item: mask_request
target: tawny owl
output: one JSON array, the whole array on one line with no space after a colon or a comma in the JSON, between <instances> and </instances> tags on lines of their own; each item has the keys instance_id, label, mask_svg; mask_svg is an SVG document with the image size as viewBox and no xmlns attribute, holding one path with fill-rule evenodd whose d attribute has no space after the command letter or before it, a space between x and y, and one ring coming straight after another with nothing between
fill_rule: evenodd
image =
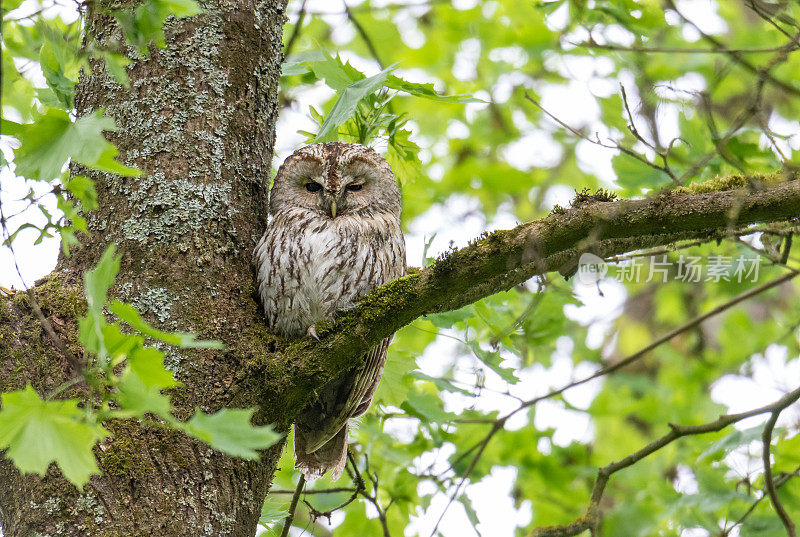
<instances>
[{"instance_id":1,"label":"tawny owl","mask_svg":"<svg viewBox=\"0 0 800 537\"><path fill-rule=\"evenodd\" d=\"M388 163L373 150L362 145L333 142L310 145L296 151L279 168L270 194L268 227L255 250L258 286L268 325L279 334L292 337L315 333L313 327L320 320L330 319L335 311L349 308L360 297L384 283L404 275L406 271L404 239L400 229L401 195ZM389 337L367 352L363 366L321 390L317 399L300 414L295 423L295 465L309 478L320 477L331 468L333 481L341 475L347 456L348 420L365 412L370 405L385 363L389 341Z\"/></svg>"}]
</instances>

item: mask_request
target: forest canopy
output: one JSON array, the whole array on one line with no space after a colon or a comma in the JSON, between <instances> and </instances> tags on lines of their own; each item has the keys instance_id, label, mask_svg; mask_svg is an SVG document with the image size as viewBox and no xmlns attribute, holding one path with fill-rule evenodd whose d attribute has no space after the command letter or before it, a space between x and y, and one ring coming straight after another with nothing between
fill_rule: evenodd
<instances>
[{"instance_id":1,"label":"forest canopy","mask_svg":"<svg viewBox=\"0 0 800 537\"><path fill-rule=\"evenodd\" d=\"M287 155L306 143L337 140L371 145L387 158L403 191L403 222L413 274L434 275L517 235L488 234L527 222L570 222L595 210L617 215L648 207L642 221L660 221L659 207L705 194L709 215L728 190L727 225L697 233L664 228L649 248L621 233L611 255L604 255L601 223L574 244L578 262L552 266L463 307L422 315L397 331L373 406L351 432L350 461L341 480L308 483L299 498L289 439L261 512L259 530L280 536L289 514L296 535L570 535L793 536L800 511L800 282L799 215L770 216L770 204L742 225L737 218L748 202L797 182L800 163L800 3L762 0L344 1L291 0L285 8L284 60L277 90L278 114L272 173ZM42 277L31 267L60 249L64 257L81 248L93 210L103 203L94 176L134 182L152 177L139 164L162 140L142 139L138 158L114 146L115 108L76 115L76 85L83 73L104 68L109 85L129 89L136 64L162 52L175 25L212 15L214 6L191 0L148 0L127 4L30 0L3 2L1 223L5 248L1 285ZM107 420L133 419L144 426L172 428L235 457L255 459L287 431L268 423L251 424L256 407L207 409L194 403L175 413L183 378L170 360L174 349L218 350L231 344L201 335L144 299L126 301L111 292L122 255L110 244L98 264L84 275L77 376L49 393L4 385L0 413L0 447L21 471L44 473L52 462L79 489L101 470L92 451L108 435ZM96 8L115 20L120 33L111 47L86 33L87 10ZM688 227L701 211L686 200ZM8 304L24 294L0 288ZM225 84L211 77L202 82L215 90ZM36 444L45 435L53 449ZM216 189L203 193L216 204Z\"/></svg>"}]
</instances>

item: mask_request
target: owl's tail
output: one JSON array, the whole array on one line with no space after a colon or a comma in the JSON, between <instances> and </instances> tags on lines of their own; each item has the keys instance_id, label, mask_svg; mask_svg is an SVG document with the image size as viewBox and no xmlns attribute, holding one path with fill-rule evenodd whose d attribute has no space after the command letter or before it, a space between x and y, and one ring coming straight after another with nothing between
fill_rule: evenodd
<instances>
[{"instance_id":1,"label":"owl's tail","mask_svg":"<svg viewBox=\"0 0 800 537\"><path fill-rule=\"evenodd\" d=\"M326 471L331 470L331 481L337 480L343 472L347 459L347 443L349 427L347 423L341 428L339 432L314 452L308 454L305 450L307 437L314 437L311 431L307 431L302 425L296 423L294 432L295 444L295 468L299 469L307 479L315 479L321 477Z\"/></svg>"}]
</instances>

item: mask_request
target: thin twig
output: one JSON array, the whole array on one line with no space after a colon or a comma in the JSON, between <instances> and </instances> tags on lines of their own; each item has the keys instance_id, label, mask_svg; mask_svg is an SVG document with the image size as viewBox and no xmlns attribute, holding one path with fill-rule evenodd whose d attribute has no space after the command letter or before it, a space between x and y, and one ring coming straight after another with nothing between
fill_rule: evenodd
<instances>
[{"instance_id":1,"label":"thin twig","mask_svg":"<svg viewBox=\"0 0 800 537\"><path fill-rule=\"evenodd\" d=\"M439 520L443 518L445 512L456 498L461 486L471 470L476 464L492 437L503 428L506 422L515 414L540 402L557 396L572 388L586 383L597 378L608 375L640 359L659 346L668 341L705 321L750 298L800 275L800 271L790 270L786 274L741 293L732 299L668 332L637 352L614 364L603 368L591 375L543 395L527 401L518 408L497 419L489 432L480 441L476 443L449 465L451 470L468 455L477 450L466 472L462 473L462 478Z\"/></svg>"},{"instance_id":2,"label":"thin twig","mask_svg":"<svg viewBox=\"0 0 800 537\"><path fill-rule=\"evenodd\" d=\"M704 32L694 23L683 14L677 7L672 0L666 0L666 5L672 10L687 24L691 26L708 42L713 46L728 55L733 61L747 70L767 80L774 86L781 89L786 92L796 96L800 96L800 89L776 78L761 68L754 65L739 52L734 49L729 49L722 44L718 39ZM795 37L789 43L780 47L780 53L787 54L792 51L797 49L798 44Z\"/></svg>"},{"instance_id":3,"label":"thin twig","mask_svg":"<svg viewBox=\"0 0 800 537\"><path fill-rule=\"evenodd\" d=\"M729 527L727 526L720 531L719 537L727 537L731 533L733 529L740 525L754 512L756 508L768 495L766 493L758 497L738 519ZM776 489L780 489L784 485L793 477L800 475L800 465L797 466L793 472L780 474L774 481Z\"/></svg>"},{"instance_id":4,"label":"thin twig","mask_svg":"<svg viewBox=\"0 0 800 537\"><path fill-rule=\"evenodd\" d=\"M756 1L752 0L745 0L745 5L755 12L758 16L775 28L778 31L788 37L792 36L772 19L772 18L769 14L764 12L760 6L756 4Z\"/></svg>"},{"instance_id":5,"label":"thin twig","mask_svg":"<svg viewBox=\"0 0 800 537\"><path fill-rule=\"evenodd\" d=\"M343 4L345 13L350 21L354 26L357 32L364 42L370 53L378 64L382 71L385 67L384 63L381 60L374 44L365 29L356 18L352 11L347 4L345 0L343 0Z\"/></svg>"},{"instance_id":6,"label":"thin twig","mask_svg":"<svg viewBox=\"0 0 800 537\"><path fill-rule=\"evenodd\" d=\"M334 493L349 492L353 492L355 489L348 487L337 487L339 488L322 489L318 489L304 490L303 493L305 495L322 494ZM297 490L281 489L272 489L268 492L271 494L294 494Z\"/></svg>"},{"instance_id":7,"label":"thin twig","mask_svg":"<svg viewBox=\"0 0 800 537\"><path fill-rule=\"evenodd\" d=\"M765 84L769 79L769 72L777 65L786 59L786 56L800 43L800 32L798 32L787 45L783 45L780 49L767 63L756 70L758 77L753 98L749 104L732 123L725 135L720 138L715 138L715 150L697 159L678 179L681 184L688 178L693 176L696 172L702 168L716 155L721 153L720 149L725 147L727 143L747 122L753 116L762 109L762 101ZM691 23L681 15L687 22Z\"/></svg>"},{"instance_id":8,"label":"thin twig","mask_svg":"<svg viewBox=\"0 0 800 537\"><path fill-rule=\"evenodd\" d=\"M305 484L305 476L301 473L296 490L295 491L290 506L280 537L287 537L290 528L292 524L300 495Z\"/></svg>"},{"instance_id":9,"label":"thin twig","mask_svg":"<svg viewBox=\"0 0 800 537\"><path fill-rule=\"evenodd\" d=\"M301 31L306 13L306 0L303 0L298 15L298 19L293 28L292 33L284 49L284 58L288 58L292 51L298 37Z\"/></svg>"},{"instance_id":10,"label":"thin twig","mask_svg":"<svg viewBox=\"0 0 800 537\"><path fill-rule=\"evenodd\" d=\"M468 477L473 470L495 432L502 428L505 422L496 421L493 426L492 433L486 436L479 444L476 454L465 471L463 472L462 477L457 484L456 488L450 496L446 505L439 517L431 533L431 537L434 537L437 532L438 528L451 504L456 500L462 487L465 483Z\"/></svg>"},{"instance_id":11,"label":"thin twig","mask_svg":"<svg viewBox=\"0 0 800 537\"><path fill-rule=\"evenodd\" d=\"M377 10L375 9L394 11L412 8L424 8L422 7L432 8L438 5L451 4L453 0L427 0L427 1L415 3L407 3L403 2L386 4L378 8L368 3L353 7L351 10L358 13L367 13ZM317 11L307 11L308 15L344 15L345 11L325 11L319 10Z\"/></svg>"},{"instance_id":12,"label":"thin twig","mask_svg":"<svg viewBox=\"0 0 800 537\"><path fill-rule=\"evenodd\" d=\"M795 527L777 495L776 487L772 473L770 449L774 427L781 412L786 406L772 411L770 418L765 425L762 434L762 458L764 469L764 473L765 489L776 512L786 530L788 537L796 537Z\"/></svg>"},{"instance_id":13,"label":"thin twig","mask_svg":"<svg viewBox=\"0 0 800 537\"><path fill-rule=\"evenodd\" d=\"M624 458L613 462L599 469L590 497L590 503L585 514L569 525L534 528L527 537L572 537L585 531L597 528L600 520L599 506L609 479L613 474L631 466L648 456L684 436L697 435L720 431L733 424L748 418L767 413L779 413L800 399L800 388L797 388L771 404L752 410L736 414L720 416L717 420L703 424L686 426L669 424L670 432L645 446L639 450Z\"/></svg>"},{"instance_id":14,"label":"thin twig","mask_svg":"<svg viewBox=\"0 0 800 537\"><path fill-rule=\"evenodd\" d=\"M382 508L377 498L377 493L379 486L379 482L377 474L374 474L369 471L369 460L367 454L364 454L365 466L365 473L370 480L373 486L373 491L372 495L368 495L365 489L361 490L361 495L367 499L375 508L378 514L378 517L382 527L384 537L391 537L388 525L388 521L386 515L386 509L391 506L392 501L391 499L386 508ZM356 472L359 470L355 467L355 461L351 459ZM359 474L359 479L363 480Z\"/></svg>"},{"instance_id":15,"label":"thin twig","mask_svg":"<svg viewBox=\"0 0 800 537\"><path fill-rule=\"evenodd\" d=\"M56 347L65 357L72 366L76 373L81 373L83 369L84 365L70 350L59 336L55 332L49 321L42 312L33 287L29 288L26 284L22 275L13 246L10 239L11 235L7 225L7 221L3 213L2 203L0 203L0 224L7 239L5 246L10 250L15 269L23 286L27 292L28 298L28 302L39 320L48 336Z\"/></svg>"},{"instance_id":16,"label":"thin twig","mask_svg":"<svg viewBox=\"0 0 800 537\"><path fill-rule=\"evenodd\" d=\"M668 254L709 243L718 240L723 236L712 236L712 237L694 240L683 244L676 244L661 248L642 251L635 253L611 256L603 260L607 263L618 263L634 259ZM749 235L758 231L750 230L741 230L734 233L737 235Z\"/></svg>"},{"instance_id":17,"label":"thin twig","mask_svg":"<svg viewBox=\"0 0 800 537\"><path fill-rule=\"evenodd\" d=\"M660 166L648 160L644 157L631 149L622 145L615 141L608 143L602 141L598 138L594 140L563 121L547 110L526 91L523 97L533 104L554 121L576 136L592 144L609 149L617 150L639 161L644 164L665 174L677 185L681 184L672 171L666 166Z\"/></svg>"},{"instance_id":18,"label":"thin twig","mask_svg":"<svg viewBox=\"0 0 800 537\"><path fill-rule=\"evenodd\" d=\"M800 270L790 270L786 274L745 291L726 302L701 315L694 318L666 333L637 352L614 364L601 369L595 373L581 380L574 382L554 391L526 402L524 406L529 407L540 401L560 394L569 389L614 372L640 359L649 352L680 334L748 299L794 278L800 275ZM512 412L517 412L522 409L518 409Z\"/></svg>"},{"instance_id":19,"label":"thin twig","mask_svg":"<svg viewBox=\"0 0 800 537\"><path fill-rule=\"evenodd\" d=\"M320 493L331 492L335 490L338 492L351 492L351 496L346 501L335 507L325 511L321 511L317 509L308 501L304 498L303 503L308 507L311 520L315 522L320 518L326 518L330 523L330 518L333 513L345 507L357 499L358 495L363 492L365 488L365 484L358 471L351 453L348 450L347 455L348 460L352 465L357 473L355 474L346 466L345 468L349 476L355 485L355 488L346 488L310 491L306 493Z\"/></svg>"},{"instance_id":20,"label":"thin twig","mask_svg":"<svg viewBox=\"0 0 800 537\"><path fill-rule=\"evenodd\" d=\"M703 49L699 48L663 47L652 47L630 46L602 44L591 39L590 41L578 43L570 42L566 42L570 45L581 48L596 49L624 52L639 53L695 54L713 54L720 53L724 54L737 53L741 54L758 53L771 53L779 50L781 46L761 48L741 48L737 49L721 48L709 48Z\"/></svg>"},{"instance_id":21,"label":"thin twig","mask_svg":"<svg viewBox=\"0 0 800 537\"><path fill-rule=\"evenodd\" d=\"M372 504L377 511L379 520L381 524L384 537L391 537L386 516L386 509L382 508L377 498L378 482L377 476L370 473L368 458L364 453L365 465L365 472L373 487L373 494L368 494L366 490L366 486L364 478L361 473L351 452L348 452L348 459L352 467L352 471L346 466L347 473L356 485L356 494L346 503L350 503L354 499L356 495L360 495ZM387 508L392 504L391 500Z\"/></svg>"}]
</instances>

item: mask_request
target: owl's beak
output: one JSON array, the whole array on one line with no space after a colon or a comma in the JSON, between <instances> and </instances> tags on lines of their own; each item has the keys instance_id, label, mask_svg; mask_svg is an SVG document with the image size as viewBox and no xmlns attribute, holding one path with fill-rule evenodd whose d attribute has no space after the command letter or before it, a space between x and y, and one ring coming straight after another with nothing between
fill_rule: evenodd
<instances>
[{"instance_id":1,"label":"owl's beak","mask_svg":"<svg viewBox=\"0 0 800 537\"><path fill-rule=\"evenodd\" d=\"M341 191L326 189L323 193L322 200L324 205L326 205L331 218L335 220L337 214L341 213L342 203L336 203L343 201L340 197L341 195Z\"/></svg>"}]
</instances>

